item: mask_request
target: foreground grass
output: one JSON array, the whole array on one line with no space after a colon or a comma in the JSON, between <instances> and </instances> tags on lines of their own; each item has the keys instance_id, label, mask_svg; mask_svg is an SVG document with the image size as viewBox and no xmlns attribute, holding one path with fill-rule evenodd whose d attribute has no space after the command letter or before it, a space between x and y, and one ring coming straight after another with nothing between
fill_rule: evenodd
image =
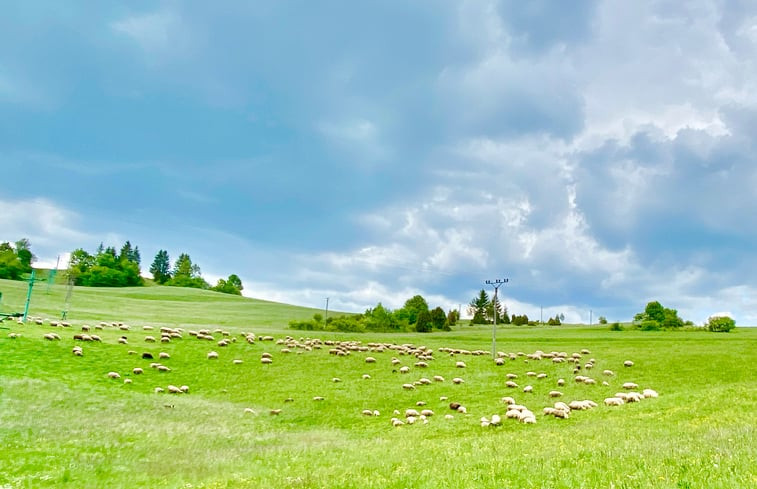
<instances>
[{"instance_id":1,"label":"foreground grass","mask_svg":"<svg viewBox=\"0 0 757 489\"><path fill-rule=\"evenodd\" d=\"M545 361L526 363L522 357L496 368L488 357L450 357L437 352L428 369L413 368L406 376L395 372L390 360L395 352L371 353L379 362L366 365L364 352L336 358L325 350L284 354L276 343L238 341L225 348L189 337L166 344L144 343L145 332L135 328L126 333L111 328L100 332L104 343L85 343L83 358L70 354L79 321L70 329L11 324L19 339L0 338L0 487L197 487L353 487L357 488L536 487L701 487L716 488L753 487L757 484L754 415L757 408L757 330L739 329L730 334L613 332L591 328L509 328L499 331L499 351L576 351L589 347L598 364L591 374L601 382L603 368L617 371L607 387L574 384L570 367ZM589 398L601 402L628 380L658 390L662 397L616 408L600 407L560 420L540 416L541 407L553 404L547 394L559 376L567 379L564 400ZM176 297L165 301L153 299L154 324L225 324L230 333L273 328L246 320L233 301L218 305L210 319L176 311ZM489 350L489 329L465 329L443 334L366 335L324 334L320 338L423 344L434 349L443 346ZM499 398L510 394L537 413L539 423L528 426L507 419L502 427L482 429L478 418L505 411ZM428 424L391 428L392 410L403 411L421 400L437 413ZM109 301L124 301L127 309L106 315L94 305L84 316L106 320L142 317L133 308L132 290L117 291ZM171 372L161 374L128 350L170 353ZM446 421L442 416L450 412L440 395L464 403L469 413ZM518 383L534 385L535 394L504 389L506 372L519 374ZM403 383L440 374L447 380L407 392L400 387ZM190 385L189 395L154 394L154 386ZM53 330L62 335L61 342L42 341L42 334ZM134 381L130 384L105 378L113 370ZM273 353L273 365L262 365L259 360L263 351ZM541 381L524 376L528 370L549 374ZM361 417L362 409L379 409L380 417ZM189 294L180 308L197 308ZM455 376L464 377L465 384L454 386L448 381ZM159 315L162 310L179 317L175 323ZM219 361L206 360L209 350L219 351ZM301 332L280 331L275 336L300 336ZM416 359L401 355L402 364L412 366ZM129 337L129 345L116 344L122 333ZM637 362L631 369L621 367L626 358ZM469 367L456 370L454 362L463 359ZM130 370L142 366L146 373L135 377ZM283 409L279 416L268 415L269 409Z\"/></svg>"}]
</instances>

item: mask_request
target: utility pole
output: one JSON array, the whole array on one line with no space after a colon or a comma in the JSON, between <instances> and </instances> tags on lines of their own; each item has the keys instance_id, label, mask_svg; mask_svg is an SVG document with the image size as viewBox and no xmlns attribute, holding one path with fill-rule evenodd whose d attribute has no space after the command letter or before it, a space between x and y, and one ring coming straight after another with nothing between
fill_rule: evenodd
<instances>
[{"instance_id":1,"label":"utility pole","mask_svg":"<svg viewBox=\"0 0 757 489\"><path fill-rule=\"evenodd\" d=\"M589 325L591 326L593 323L593 312L590 308L590 321Z\"/></svg>"},{"instance_id":2,"label":"utility pole","mask_svg":"<svg viewBox=\"0 0 757 489\"><path fill-rule=\"evenodd\" d=\"M504 278L504 279L486 280L485 283L494 287L494 297L492 305L493 307L493 318L492 341L492 360L494 361L496 358L496 329L498 312L497 307L498 305L497 300L498 290L500 286L504 284L509 282L509 278Z\"/></svg>"},{"instance_id":3,"label":"utility pole","mask_svg":"<svg viewBox=\"0 0 757 489\"><path fill-rule=\"evenodd\" d=\"M329 297L328 297L324 300L326 300L325 317L324 321L325 323L328 318L328 313L329 301Z\"/></svg>"},{"instance_id":4,"label":"utility pole","mask_svg":"<svg viewBox=\"0 0 757 489\"><path fill-rule=\"evenodd\" d=\"M540 324L543 324L543 306L540 306Z\"/></svg>"},{"instance_id":5,"label":"utility pole","mask_svg":"<svg viewBox=\"0 0 757 489\"><path fill-rule=\"evenodd\" d=\"M35 269L32 269L30 277L28 283L28 288L24 312L22 320L25 324L28 314L33 287L35 280Z\"/></svg>"}]
</instances>

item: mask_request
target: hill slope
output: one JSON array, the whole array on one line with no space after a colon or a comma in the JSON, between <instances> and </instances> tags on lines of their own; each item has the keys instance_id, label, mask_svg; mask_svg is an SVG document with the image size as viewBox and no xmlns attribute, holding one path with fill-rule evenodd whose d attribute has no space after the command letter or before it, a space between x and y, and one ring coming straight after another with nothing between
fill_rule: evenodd
<instances>
[{"instance_id":1,"label":"hill slope","mask_svg":"<svg viewBox=\"0 0 757 489\"><path fill-rule=\"evenodd\" d=\"M248 326L264 326L276 329L286 328L288 320L310 318L315 313L325 313L320 310L237 296L204 290L174 287L156 286L148 287L104 288L74 287L70 299L67 317L79 322L113 321L173 325L188 324L250 327ZM56 284L49 287L46 282L38 282L34 287L29 311L30 315L59 319L65 306L66 286ZM0 280L0 290L2 297L0 312L23 312L27 293L28 282Z\"/></svg>"}]
</instances>

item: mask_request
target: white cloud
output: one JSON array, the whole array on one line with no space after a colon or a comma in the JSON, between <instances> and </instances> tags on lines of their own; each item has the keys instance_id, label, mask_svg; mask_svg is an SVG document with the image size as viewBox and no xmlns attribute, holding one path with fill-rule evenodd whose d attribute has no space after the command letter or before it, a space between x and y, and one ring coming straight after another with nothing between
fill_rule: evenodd
<instances>
[{"instance_id":1,"label":"white cloud","mask_svg":"<svg viewBox=\"0 0 757 489\"><path fill-rule=\"evenodd\" d=\"M186 30L186 26L177 12L164 10L157 12L131 16L111 23L110 26L113 31L127 36L133 40L147 53L152 55L161 56L177 52L178 50L185 49L192 39Z\"/></svg>"}]
</instances>

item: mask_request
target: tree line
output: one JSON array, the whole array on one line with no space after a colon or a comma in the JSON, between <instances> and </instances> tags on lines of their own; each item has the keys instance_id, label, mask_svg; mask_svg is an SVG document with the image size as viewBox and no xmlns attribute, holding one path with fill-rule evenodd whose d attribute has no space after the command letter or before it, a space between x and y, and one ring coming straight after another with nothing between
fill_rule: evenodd
<instances>
[{"instance_id":1,"label":"tree line","mask_svg":"<svg viewBox=\"0 0 757 489\"><path fill-rule=\"evenodd\" d=\"M28 239L24 238L13 243L5 242L0 243L0 278L6 279L17 280L21 279L23 275L32 271L31 263L36 259L30 248L30 243Z\"/></svg>"},{"instance_id":2,"label":"tree line","mask_svg":"<svg viewBox=\"0 0 757 489\"><path fill-rule=\"evenodd\" d=\"M101 243L93 255L81 248L73 250L69 264L68 273L75 285L107 287L140 286L145 284L141 274L141 256L138 246L134 246L127 240L118 252L114 246L105 247ZM202 277L199 265L193 263L188 253L181 253L172 266L168 252L161 249L157 253L149 269L156 284L170 286L198 288L239 295L243 289L242 281L236 274L232 274L226 279L219 279L216 285L212 286Z\"/></svg>"},{"instance_id":3,"label":"tree line","mask_svg":"<svg viewBox=\"0 0 757 489\"><path fill-rule=\"evenodd\" d=\"M289 323L290 328L301 330L362 332L368 331L377 332L401 332L405 331L430 332L435 330L450 331L452 325L456 324L459 319L459 315L457 310L444 311L440 306L430 310L427 300L420 295L415 295L404 303L403 307L393 310L385 307L379 302L375 307L367 309L364 313L351 315L343 315L325 318L320 314L315 314L311 320L294 320Z\"/></svg>"}]
</instances>

